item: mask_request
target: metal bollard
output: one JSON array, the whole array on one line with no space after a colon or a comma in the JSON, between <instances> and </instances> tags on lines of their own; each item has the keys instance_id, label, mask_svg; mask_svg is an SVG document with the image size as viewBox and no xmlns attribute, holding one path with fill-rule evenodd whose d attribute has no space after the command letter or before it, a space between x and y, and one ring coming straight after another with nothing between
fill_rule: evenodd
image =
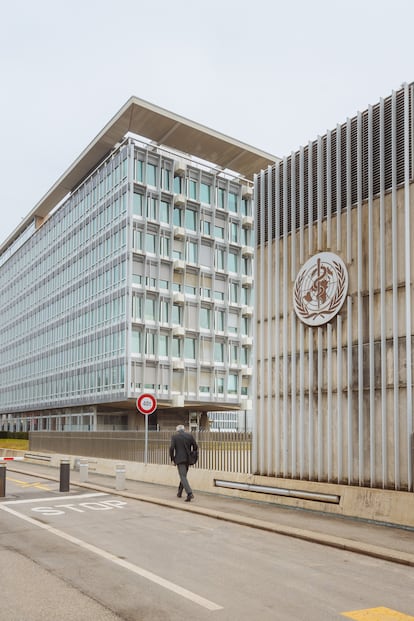
<instances>
[{"instance_id":1,"label":"metal bollard","mask_svg":"<svg viewBox=\"0 0 414 621\"><path fill-rule=\"evenodd\" d=\"M59 492L69 492L70 467L70 459L64 459L60 461L60 483Z\"/></svg>"},{"instance_id":2,"label":"metal bollard","mask_svg":"<svg viewBox=\"0 0 414 621\"><path fill-rule=\"evenodd\" d=\"M87 482L88 480L88 468L89 464L88 459L84 458L80 458L79 469L79 478L80 482Z\"/></svg>"},{"instance_id":3,"label":"metal bollard","mask_svg":"<svg viewBox=\"0 0 414 621\"><path fill-rule=\"evenodd\" d=\"M126 468L124 464L117 464L116 467L116 490L124 490L125 488L125 480Z\"/></svg>"},{"instance_id":4,"label":"metal bollard","mask_svg":"<svg viewBox=\"0 0 414 621\"><path fill-rule=\"evenodd\" d=\"M4 464L0 464L0 497L5 497L6 491L6 465Z\"/></svg>"}]
</instances>

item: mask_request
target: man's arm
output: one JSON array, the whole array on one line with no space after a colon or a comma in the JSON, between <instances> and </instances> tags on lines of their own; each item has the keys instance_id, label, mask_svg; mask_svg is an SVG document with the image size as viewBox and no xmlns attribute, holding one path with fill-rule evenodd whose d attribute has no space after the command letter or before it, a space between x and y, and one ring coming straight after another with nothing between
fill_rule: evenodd
<instances>
[{"instance_id":1,"label":"man's arm","mask_svg":"<svg viewBox=\"0 0 414 621\"><path fill-rule=\"evenodd\" d=\"M169 451L170 458L173 463L175 463L175 440L174 435L171 440Z\"/></svg>"}]
</instances>

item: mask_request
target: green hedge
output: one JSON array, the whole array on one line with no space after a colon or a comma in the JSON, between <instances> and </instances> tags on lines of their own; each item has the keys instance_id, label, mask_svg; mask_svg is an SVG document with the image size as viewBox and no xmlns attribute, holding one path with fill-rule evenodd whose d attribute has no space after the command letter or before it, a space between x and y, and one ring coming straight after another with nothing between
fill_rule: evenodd
<instances>
[{"instance_id":1,"label":"green hedge","mask_svg":"<svg viewBox=\"0 0 414 621\"><path fill-rule=\"evenodd\" d=\"M0 439L19 439L28 440L29 436L28 432L16 432L4 431L0 431Z\"/></svg>"}]
</instances>

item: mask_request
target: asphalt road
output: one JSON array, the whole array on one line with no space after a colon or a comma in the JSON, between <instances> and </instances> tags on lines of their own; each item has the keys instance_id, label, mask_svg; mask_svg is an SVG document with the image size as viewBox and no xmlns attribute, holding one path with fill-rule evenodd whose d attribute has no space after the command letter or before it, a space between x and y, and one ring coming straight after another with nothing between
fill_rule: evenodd
<instances>
[{"instance_id":1,"label":"asphalt road","mask_svg":"<svg viewBox=\"0 0 414 621\"><path fill-rule=\"evenodd\" d=\"M210 518L100 492L88 491L72 487L69 493L60 493L58 483L10 472L7 479L7 496L0 500L1 621L116 621L176 621L186 619L224 621L331 621L350 618L372 621L404 621L414 619L414 569L380 560Z\"/></svg>"}]
</instances>

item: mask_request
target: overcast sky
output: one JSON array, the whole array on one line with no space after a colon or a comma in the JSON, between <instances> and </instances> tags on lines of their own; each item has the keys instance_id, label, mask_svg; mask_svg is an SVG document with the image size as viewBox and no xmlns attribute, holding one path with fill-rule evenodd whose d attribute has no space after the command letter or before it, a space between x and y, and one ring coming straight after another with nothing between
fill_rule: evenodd
<instances>
[{"instance_id":1,"label":"overcast sky","mask_svg":"<svg viewBox=\"0 0 414 621\"><path fill-rule=\"evenodd\" d=\"M404 82L414 81L414 2L410 0L286 0L16 0L9 2L2 0L0 24L0 73L1 81L0 116L0 195L1 217L0 244L13 230L132 94L232 137L279 156L287 155L390 93Z\"/></svg>"}]
</instances>

